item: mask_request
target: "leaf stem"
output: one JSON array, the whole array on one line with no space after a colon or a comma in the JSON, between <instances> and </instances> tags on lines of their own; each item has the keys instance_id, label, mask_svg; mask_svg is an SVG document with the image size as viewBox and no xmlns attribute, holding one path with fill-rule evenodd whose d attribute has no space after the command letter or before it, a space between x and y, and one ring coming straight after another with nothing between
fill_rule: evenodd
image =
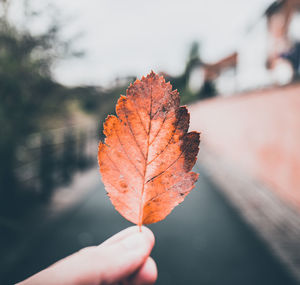
<instances>
[{"instance_id":1,"label":"leaf stem","mask_svg":"<svg viewBox=\"0 0 300 285\"><path fill-rule=\"evenodd\" d=\"M152 112L152 87L151 85L150 94L150 103L149 122L148 130L147 143L147 149L145 159L144 171L143 176L143 184L141 192L139 210L139 216L138 223L140 231L141 233L141 228L143 221L143 209L144 203L143 199L145 186L146 182L145 182L147 166L148 164L149 146L150 136L151 130Z\"/></svg>"}]
</instances>

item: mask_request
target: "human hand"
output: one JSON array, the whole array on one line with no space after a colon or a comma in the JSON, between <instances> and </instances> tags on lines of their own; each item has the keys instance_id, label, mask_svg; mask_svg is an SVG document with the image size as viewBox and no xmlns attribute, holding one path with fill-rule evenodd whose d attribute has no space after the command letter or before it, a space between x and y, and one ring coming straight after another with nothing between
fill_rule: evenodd
<instances>
[{"instance_id":1,"label":"human hand","mask_svg":"<svg viewBox=\"0 0 300 285\"><path fill-rule=\"evenodd\" d=\"M148 228L143 227L140 233L138 227L134 226L126 229L113 236L98 246L88 247L81 250L61 260L44 270L21 282L17 285L34 285L38 284L51 285L83 285L116 284L122 284L126 285L133 284L152 284L156 281L157 275L157 270L155 262L149 256L154 245L154 235Z\"/></svg>"}]
</instances>

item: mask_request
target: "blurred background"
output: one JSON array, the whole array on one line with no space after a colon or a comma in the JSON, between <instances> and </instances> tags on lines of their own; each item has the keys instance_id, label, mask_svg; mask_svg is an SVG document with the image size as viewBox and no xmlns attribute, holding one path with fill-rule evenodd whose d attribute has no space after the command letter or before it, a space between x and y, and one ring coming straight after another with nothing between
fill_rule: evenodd
<instances>
[{"instance_id":1,"label":"blurred background","mask_svg":"<svg viewBox=\"0 0 300 285\"><path fill-rule=\"evenodd\" d=\"M199 156L195 171L200 173L199 181L184 203L176 208L164 221L150 226L156 237L156 245L152 255L158 264L159 276L157 284L250 284L300 284L300 17L300 0L294 0L210 0L163 1L111 0L72 1L0 0L0 284L12 284L29 276L83 247L97 244L129 225L114 209L105 193L96 162L98 140L102 138L102 125L107 114L113 113L117 99L135 79L154 71L163 75L180 92L182 104L188 104L191 116L191 129L203 133Z\"/></svg>"}]
</instances>

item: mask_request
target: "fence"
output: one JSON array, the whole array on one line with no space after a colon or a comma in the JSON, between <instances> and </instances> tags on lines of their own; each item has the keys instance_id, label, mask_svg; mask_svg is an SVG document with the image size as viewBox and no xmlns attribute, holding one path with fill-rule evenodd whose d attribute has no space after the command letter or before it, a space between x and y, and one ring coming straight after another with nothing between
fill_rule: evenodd
<instances>
[{"instance_id":1,"label":"fence","mask_svg":"<svg viewBox=\"0 0 300 285\"><path fill-rule=\"evenodd\" d=\"M18 147L16 155L17 159L13 177L17 180L18 189L2 189L0 198L1 202L1 214L15 215L17 212L22 213L33 205L38 203L47 201L51 196L54 190L59 186L70 183L75 173L79 171L83 171L91 167L95 164L97 155L97 133L95 125L87 125L79 126L66 127L47 131L30 135L25 144Z\"/></svg>"}]
</instances>

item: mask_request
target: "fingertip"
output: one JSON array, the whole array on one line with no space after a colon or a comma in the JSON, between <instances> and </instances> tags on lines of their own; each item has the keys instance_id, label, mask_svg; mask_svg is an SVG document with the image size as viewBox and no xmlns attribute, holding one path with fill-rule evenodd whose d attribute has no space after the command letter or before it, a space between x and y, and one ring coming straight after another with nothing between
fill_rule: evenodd
<instances>
[{"instance_id":1,"label":"fingertip","mask_svg":"<svg viewBox=\"0 0 300 285\"><path fill-rule=\"evenodd\" d=\"M158 274L157 267L155 261L150 257L148 257L146 261L137 273L132 281L133 284L138 285L148 285L153 284L156 282Z\"/></svg>"},{"instance_id":2,"label":"fingertip","mask_svg":"<svg viewBox=\"0 0 300 285\"><path fill-rule=\"evenodd\" d=\"M154 246L155 242L155 237L152 231L148 228L144 226L142 226L141 231L141 233L145 234L149 240L152 246Z\"/></svg>"},{"instance_id":3,"label":"fingertip","mask_svg":"<svg viewBox=\"0 0 300 285\"><path fill-rule=\"evenodd\" d=\"M100 247L107 246L115 244L128 237L132 235L140 232L140 228L137 226L131 226L121 231L108 239L98 246ZM146 235L152 246L153 247L155 240L154 235L150 229L144 226L142 226L141 229L141 233Z\"/></svg>"},{"instance_id":4,"label":"fingertip","mask_svg":"<svg viewBox=\"0 0 300 285\"><path fill-rule=\"evenodd\" d=\"M142 227L142 231L140 233L138 226L133 228L129 228L113 237L110 241L108 241L100 246L96 247L96 251L100 254L105 257L105 269L102 273L102 279L109 283L112 279L119 280L125 277L129 276L141 268L145 263L149 256L154 245L154 236L151 230L145 227Z\"/></svg>"}]
</instances>

